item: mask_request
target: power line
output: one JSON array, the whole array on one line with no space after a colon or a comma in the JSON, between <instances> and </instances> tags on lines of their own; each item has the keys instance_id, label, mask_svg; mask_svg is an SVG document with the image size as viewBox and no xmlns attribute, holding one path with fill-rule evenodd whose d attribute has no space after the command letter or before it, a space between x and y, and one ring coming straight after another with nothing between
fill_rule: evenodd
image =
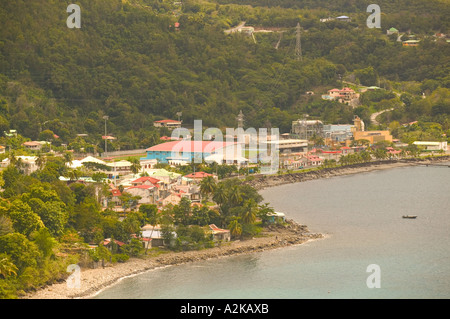
<instances>
[{"instance_id":1,"label":"power line","mask_svg":"<svg viewBox=\"0 0 450 319\"><path fill-rule=\"evenodd\" d=\"M301 39L301 30L300 23L298 23L296 29L296 53L297 59L301 61L302 59Z\"/></svg>"}]
</instances>

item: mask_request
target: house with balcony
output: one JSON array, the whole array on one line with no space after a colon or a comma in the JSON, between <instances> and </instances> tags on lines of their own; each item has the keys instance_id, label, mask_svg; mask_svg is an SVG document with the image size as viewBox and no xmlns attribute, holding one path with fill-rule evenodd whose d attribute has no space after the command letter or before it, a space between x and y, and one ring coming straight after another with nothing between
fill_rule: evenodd
<instances>
[{"instance_id":1,"label":"house with balcony","mask_svg":"<svg viewBox=\"0 0 450 319\"><path fill-rule=\"evenodd\" d=\"M355 92L353 89L346 87L342 89L333 88L335 89L328 90L327 94L326 95L322 95L322 99L329 100L334 100L340 102L338 103L348 104L354 106L356 106L358 101L359 101L360 94Z\"/></svg>"},{"instance_id":2,"label":"house with balcony","mask_svg":"<svg viewBox=\"0 0 450 319\"><path fill-rule=\"evenodd\" d=\"M157 127L165 127L171 129L181 128L182 121L173 120L169 119L164 120L154 121L154 126Z\"/></svg>"}]
</instances>

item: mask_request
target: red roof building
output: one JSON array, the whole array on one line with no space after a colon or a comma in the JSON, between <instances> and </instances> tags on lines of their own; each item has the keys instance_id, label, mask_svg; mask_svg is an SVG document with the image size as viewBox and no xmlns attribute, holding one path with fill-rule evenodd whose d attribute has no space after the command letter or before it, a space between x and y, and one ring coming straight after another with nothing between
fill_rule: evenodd
<instances>
[{"instance_id":1,"label":"red roof building","mask_svg":"<svg viewBox=\"0 0 450 319\"><path fill-rule=\"evenodd\" d=\"M148 176L143 176L131 182L132 185L134 186L147 184L148 185L152 185L158 187L160 186L157 184L162 182L158 179Z\"/></svg>"},{"instance_id":2,"label":"red roof building","mask_svg":"<svg viewBox=\"0 0 450 319\"><path fill-rule=\"evenodd\" d=\"M116 196L117 197L121 196L121 193L119 189L113 189L111 190L112 196Z\"/></svg>"},{"instance_id":3,"label":"red roof building","mask_svg":"<svg viewBox=\"0 0 450 319\"><path fill-rule=\"evenodd\" d=\"M154 126L157 127L177 128L181 127L181 121L171 120L172 119L168 119L164 120L154 121Z\"/></svg>"},{"instance_id":4,"label":"red roof building","mask_svg":"<svg viewBox=\"0 0 450 319\"><path fill-rule=\"evenodd\" d=\"M192 173L184 176L187 178L189 178L197 180L205 178L209 176L215 177L213 176L215 175L204 172L194 172L196 173Z\"/></svg>"}]
</instances>

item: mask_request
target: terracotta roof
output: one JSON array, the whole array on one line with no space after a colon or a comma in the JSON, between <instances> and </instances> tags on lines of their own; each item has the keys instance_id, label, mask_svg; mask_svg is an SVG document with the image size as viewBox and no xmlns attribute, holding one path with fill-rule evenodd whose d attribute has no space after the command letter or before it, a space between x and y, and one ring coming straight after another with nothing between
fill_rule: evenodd
<instances>
[{"instance_id":1,"label":"terracotta roof","mask_svg":"<svg viewBox=\"0 0 450 319\"><path fill-rule=\"evenodd\" d=\"M110 136L102 136L102 139L110 140L114 140L117 138Z\"/></svg>"},{"instance_id":2,"label":"terracotta roof","mask_svg":"<svg viewBox=\"0 0 450 319\"><path fill-rule=\"evenodd\" d=\"M108 238L103 241L103 245L107 245L111 242L111 238ZM126 244L122 242L117 240L114 240L114 241L117 245L122 246Z\"/></svg>"},{"instance_id":3,"label":"terracotta roof","mask_svg":"<svg viewBox=\"0 0 450 319\"><path fill-rule=\"evenodd\" d=\"M218 227L214 224L210 224L209 226L212 231L215 232L230 232L229 230L223 229L222 229Z\"/></svg>"},{"instance_id":4,"label":"terracotta roof","mask_svg":"<svg viewBox=\"0 0 450 319\"><path fill-rule=\"evenodd\" d=\"M27 141L29 142L24 142L23 145L28 146L37 146L42 144L36 141Z\"/></svg>"},{"instance_id":5,"label":"terracotta roof","mask_svg":"<svg viewBox=\"0 0 450 319\"><path fill-rule=\"evenodd\" d=\"M190 178L204 178L209 176L213 176L213 174L211 174L204 172L194 172L196 173L191 173L187 175L185 175L185 177Z\"/></svg>"},{"instance_id":6,"label":"terracotta roof","mask_svg":"<svg viewBox=\"0 0 450 319\"><path fill-rule=\"evenodd\" d=\"M144 189L150 189L155 187L157 186L151 185L135 185L137 186L132 186L127 188L126 190L135 188Z\"/></svg>"},{"instance_id":7,"label":"terracotta roof","mask_svg":"<svg viewBox=\"0 0 450 319\"><path fill-rule=\"evenodd\" d=\"M119 189L115 189L111 190L113 196L121 196L121 193Z\"/></svg>"},{"instance_id":8,"label":"terracotta roof","mask_svg":"<svg viewBox=\"0 0 450 319\"><path fill-rule=\"evenodd\" d=\"M134 184L135 183L143 183L147 181L149 181L153 184L156 184L160 182L160 180L149 176L143 176L131 182Z\"/></svg>"}]
</instances>

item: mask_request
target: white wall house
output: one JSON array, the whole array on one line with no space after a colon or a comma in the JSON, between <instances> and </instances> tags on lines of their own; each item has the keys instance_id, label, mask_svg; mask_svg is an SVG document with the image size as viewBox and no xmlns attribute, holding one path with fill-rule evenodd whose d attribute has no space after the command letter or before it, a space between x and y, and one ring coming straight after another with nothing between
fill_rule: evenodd
<instances>
[{"instance_id":1,"label":"white wall house","mask_svg":"<svg viewBox=\"0 0 450 319\"><path fill-rule=\"evenodd\" d=\"M447 141L440 142L420 141L416 141L412 144L419 146L424 147L426 151L438 151L442 150L446 152L448 150Z\"/></svg>"}]
</instances>

